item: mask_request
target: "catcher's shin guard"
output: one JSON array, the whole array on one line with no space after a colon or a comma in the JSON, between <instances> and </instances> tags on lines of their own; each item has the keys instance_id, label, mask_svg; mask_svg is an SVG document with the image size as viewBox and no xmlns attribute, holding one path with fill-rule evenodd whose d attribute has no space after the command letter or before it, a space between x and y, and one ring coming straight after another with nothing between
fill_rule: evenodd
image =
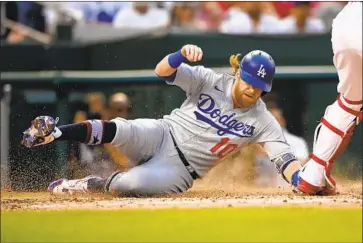
<instances>
[{"instance_id":1,"label":"catcher's shin guard","mask_svg":"<svg viewBox=\"0 0 363 243\"><path fill-rule=\"evenodd\" d=\"M330 174L335 160L343 153L350 141L354 130L362 118L362 112L360 111L362 107L362 101L350 101L339 95L337 101L331 105L327 107L325 114L320 123L315 130L313 152L310 159L301 171L300 176L300 183L298 187L299 190L308 194L315 194L324 191L328 194L334 191L336 183Z\"/></svg>"}]
</instances>

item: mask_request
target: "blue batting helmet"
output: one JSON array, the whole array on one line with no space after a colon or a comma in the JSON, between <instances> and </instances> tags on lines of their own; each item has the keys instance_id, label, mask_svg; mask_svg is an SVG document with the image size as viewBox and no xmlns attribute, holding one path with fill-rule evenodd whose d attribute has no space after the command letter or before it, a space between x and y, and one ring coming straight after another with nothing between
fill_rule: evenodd
<instances>
[{"instance_id":1,"label":"blue batting helmet","mask_svg":"<svg viewBox=\"0 0 363 243\"><path fill-rule=\"evenodd\" d=\"M270 92L272 88L272 83L275 73L275 63L271 56L267 53L263 51L258 50L254 50L244 56L240 63L240 76L242 80L250 84L255 87L259 88L265 92Z\"/></svg>"}]
</instances>

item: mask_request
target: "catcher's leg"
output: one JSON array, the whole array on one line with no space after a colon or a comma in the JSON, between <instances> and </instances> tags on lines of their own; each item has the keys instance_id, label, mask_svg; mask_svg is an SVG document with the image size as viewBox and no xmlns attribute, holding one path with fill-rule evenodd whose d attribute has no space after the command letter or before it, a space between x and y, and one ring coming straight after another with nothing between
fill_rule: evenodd
<instances>
[{"instance_id":1,"label":"catcher's leg","mask_svg":"<svg viewBox=\"0 0 363 243\"><path fill-rule=\"evenodd\" d=\"M345 8L341 11L333 21L332 32L332 46L334 54L334 64L337 70L339 78L339 82L337 90L340 95L335 103L327 108L325 114L316 130L314 142L313 155L301 171L300 176L300 184L298 188L302 191L309 194L315 194L323 189L329 192L335 191L335 181L331 178L330 173L335 159L344 151L352 136L355 127L362 118L362 114L361 110L362 106L362 15L361 4L357 3L348 3Z\"/></svg>"},{"instance_id":2,"label":"catcher's leg","mask_svg":"<svg viewBox=\"0 0 363 243\"><path fill-rule=\"evenodd\" d=\"M334 61L338 71L340 81L338 87L338 91L340 95L336 101L331 105L327 107L325 114L317 128L315 134L313 152L311 158L306 164L300 173L300 184L297 188L305 193L311 194L315 194L321 191L325 188L328 193L335 191L335 182L330 174L332 168L335 160L343 153L351 138L354 130L356 126L362 118L362 56L353 50L346 50L335 53Z\"/></svg>"}]
</instances>

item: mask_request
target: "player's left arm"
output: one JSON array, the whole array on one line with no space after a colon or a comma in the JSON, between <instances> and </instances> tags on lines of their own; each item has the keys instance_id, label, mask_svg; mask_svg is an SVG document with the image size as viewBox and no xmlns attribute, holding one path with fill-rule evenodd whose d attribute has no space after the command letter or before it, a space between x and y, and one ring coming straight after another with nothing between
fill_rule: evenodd
<instances>
[{"instance_id":1,"label":"player's left arm","mask_svg":"<svg viewBox=\"0 0 363 243\"><path fill-rule=\"evenodd\" d=\"M159 62L155 68L155 72L157 76L162 77L168 77L174 74L181 65L183 63L188 62L186 61L192 62L196 62L201 60L203 56L203 53L201 48L195 45L184 45L181 49L173 53L171 53L166 56Z\"/></svg>"},{"instance_id":2,"label":"player's left arm","mask_svg":"<svg viewBox=\"0 0 363 243\"><path fill-rule=\"evenodd\" d=\"M263 131L259 132L261 133L257 135L255 142L259 144L263 147L271 161L274 163L279 173L289 184L296 186L298 182L298 173L302 167L300 162L293 151L291 147L288 143L285 138L282 130L279 124L274 118L270 117L268 120L270 121Z\"/></svg>"},{"instance_id":3,"label":"player's left arm","mask_svg":"<svg viewBox=\"0 0 363 243\"><path fill-rule=\"evenodd\" d=\"M212 75L212 71L209 69L199 65L195 66L191 66L186 63L189 62L193 63L202 60L203 54L201 48L195 45L185 45L178 51L170 54L163 58L157 65L155 69L156 75L165 80L167 84L179 86L181 88L189 95L195 93L203 87L206 81L211 79Z\"/></svg>"},{"instance_id":4,"label":"player's left arm","mask_svg":"<svg viewBox=\"0 0 363 243\"><path fill-rule=\"evenodd\" d=\"M291 149L289 144L285 141L281 140L274 141L269 141L259 144L263 147L270 159L275 165L275 166L285 181L294 186L297 186L298 180L298 173L302 167L301 160L300 162Z\"/></svg>"}]
</instances>

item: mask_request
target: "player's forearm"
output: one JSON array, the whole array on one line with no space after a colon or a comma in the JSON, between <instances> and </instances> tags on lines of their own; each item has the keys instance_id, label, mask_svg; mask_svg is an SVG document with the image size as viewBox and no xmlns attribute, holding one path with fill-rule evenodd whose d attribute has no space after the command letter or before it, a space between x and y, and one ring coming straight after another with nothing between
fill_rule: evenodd
<instances>
[{"instance_id":1,"label":"player's forearm","mask_svg":"<svg viewBox=\"0 0 363 243\"><path fill-rule=\"evenodd\" d=\"M296 186L298 178L297 179L298 172L301 168L301 162L297 159L295 155L291 153L285 153L280 156L273 159L272 162L274 162L276 167L278 171L287 182L292 185Z\"/></svg>"},{"instance_id":2,"label":"player's forearm","mask_svg":"<svg viewBox=\"0 0 363 243\"><path fill-rule=\"evenodd\" d=\"M110 143L114 138L116 134L116 125L114 122L103 120L89 120L79 123L69 124L60 126L57 128L61 131L61 135L56 140L62 140L79 142L81 143L95 145L99 144Z\"/></svg>"},{"instance_id":3,"label":"player's forearm","mask_svg":"<svg viewBox=\"0 0 363 243\"><path fill-rule=\"evenodd\" d=\"M182 55L182 54L180 50L179 51L172 53L163 58L157 65L155 69L155 73L160 77L168 77L174 74L179 66L184 62L188 60Z\"/></svg>"},{"instance_id":4,"label":"player's forearm","mask_svg":"<svg viewBox=\"0 0 363 243\"><path fill-rule=\"evenodd\" d=\"M162 59L157 65L155 68L155 72L157 76L162 77L169 76L173 74L176 70L176 68L171 67L168 61L169 55L168 55Z\"/></svg>"},{"instance_id":5,"label":"player's forearm","mask_svg":"<svg viewBox=\"0 0 363 243\"><path fill-rule=\"evenodd\" d=\"M296 186L298 178L297 177L298 174L297 173L301 168L301 162L300 162L297 160L295 160L288 164L287 166L282 173L285 178L289 183L290 184Z\"/></svg>"}]
</instances>

